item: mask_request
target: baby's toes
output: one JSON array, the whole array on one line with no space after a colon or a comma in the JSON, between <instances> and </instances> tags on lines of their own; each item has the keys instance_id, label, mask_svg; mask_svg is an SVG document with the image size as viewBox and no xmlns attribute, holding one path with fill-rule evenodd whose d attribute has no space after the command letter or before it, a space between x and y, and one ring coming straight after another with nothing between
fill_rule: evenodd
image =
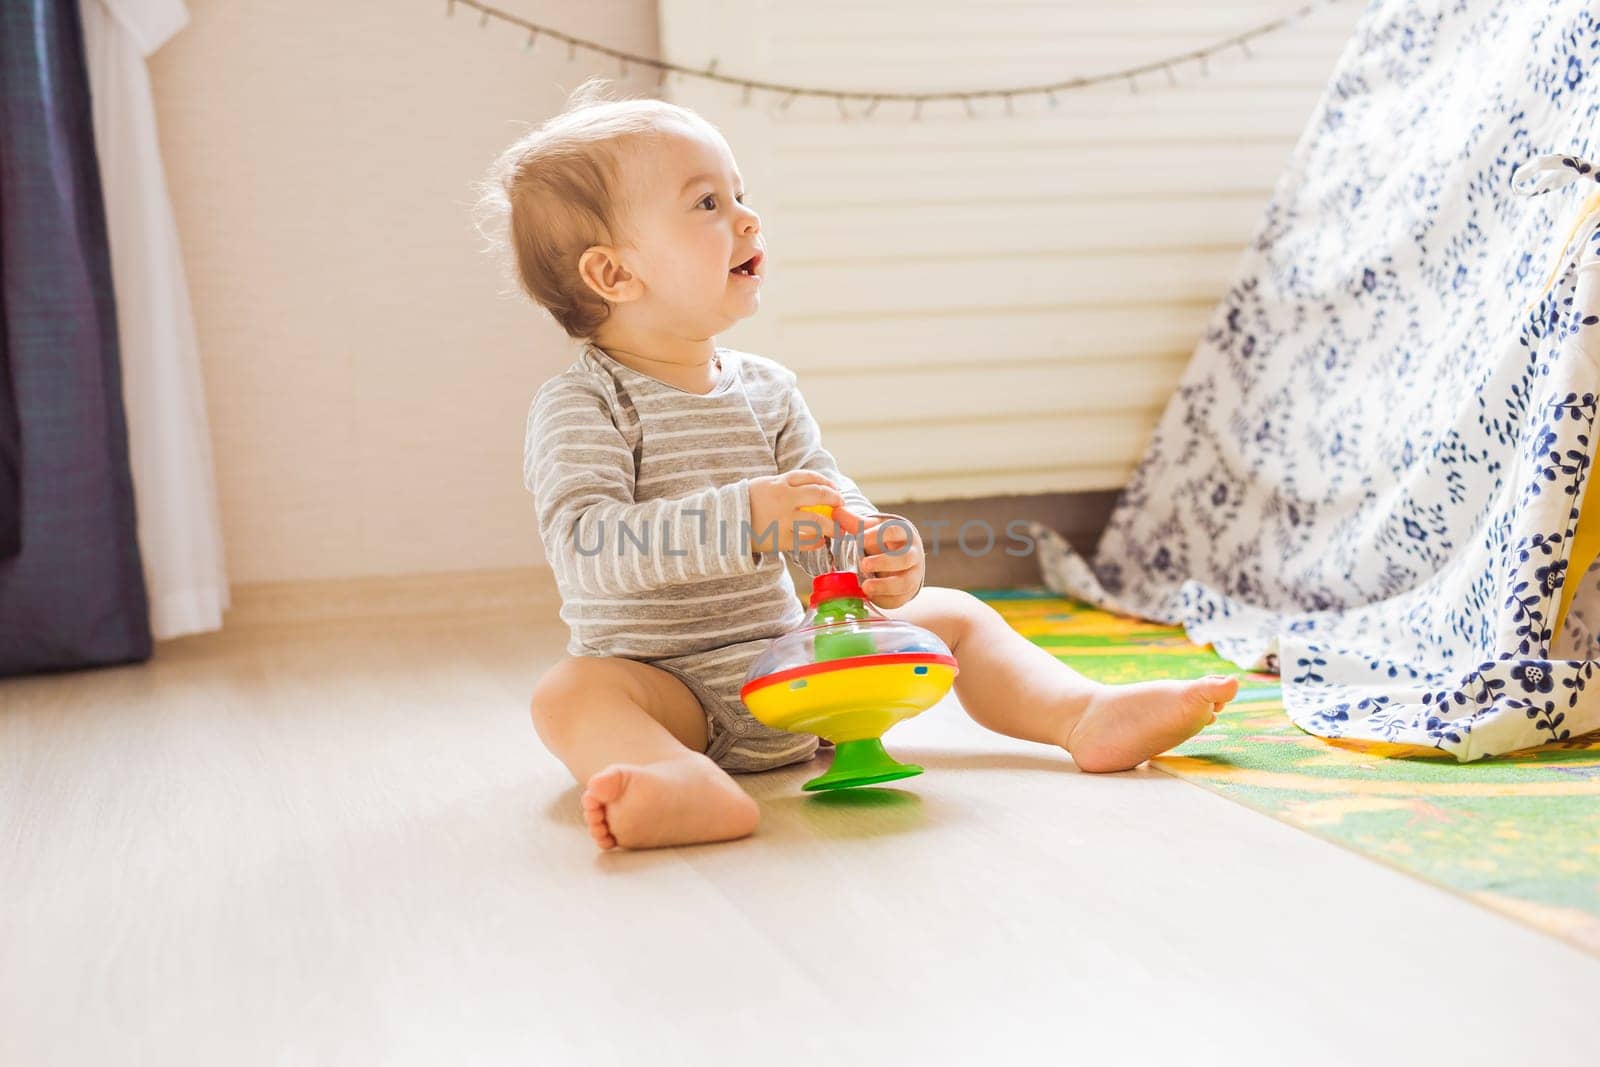
<instances>
[{"instance_id":1,"label":"baby's toes","mask_svg":"<svg viewBox=\"0 0 1600 1067\"><path fill-rule=\"evenodd\" d=\"M628 780L628 772L623 766L611 766L593 775L586 784L586 788L582 801L586 810L603 809L621 798L627 786Z\"/></svg>"},{"instance_id":2,"label":"baby's toes","mask_svg":"<svg viewBox=\"0 0 1600 1067\"><path fill-rule=\"evenodd\" d=\"M1190 691L1190 698L1198 704L1212 705L1213 711L1228 703L1237 695L1239 684L1237 679L1229 676L1211 675L1193 682Z\"/></svg>"},{"instance_id":3,"label":"baby's toes","mask_svg":"<svg viewBox=\"0 0 1600 1067\"><path fill-rule=\"evenodd\" d=\"M584 816L588 831L595 842L602 849L616 848L616 842L609 826L606 809L591 794L586 793L583 798Z\"/></svg>"},{"instance_id":4,"label":"baby's toes","mask_svg":"<svg viewBox=\"0 0 1600 1067\"><path fill-rule=\"evenodd\" d=\"M589 779L581 801L589 833L599 847L603 849L617 848L618 843L609 825L608 806L621 798L628 784L628 771L622 767L611 767L597 773Z\"/></svg>"}]
</instances>

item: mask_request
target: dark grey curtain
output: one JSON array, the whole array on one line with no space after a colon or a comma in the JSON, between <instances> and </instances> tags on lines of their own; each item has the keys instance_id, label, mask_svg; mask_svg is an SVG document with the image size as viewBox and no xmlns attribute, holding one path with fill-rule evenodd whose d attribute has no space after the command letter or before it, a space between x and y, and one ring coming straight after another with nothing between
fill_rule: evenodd
<instances>
[{"instance_id":1,"label":"dark grey curtain","mask_svg":"<svg viewBox=\"0 0 1600 1067\"><path fill-rule=\"evenodd\" d=\"M146 595L137 543L107 238L77 0L0 0L0 675L144 660L152 654Z\"/></svg>"}]
</instances>

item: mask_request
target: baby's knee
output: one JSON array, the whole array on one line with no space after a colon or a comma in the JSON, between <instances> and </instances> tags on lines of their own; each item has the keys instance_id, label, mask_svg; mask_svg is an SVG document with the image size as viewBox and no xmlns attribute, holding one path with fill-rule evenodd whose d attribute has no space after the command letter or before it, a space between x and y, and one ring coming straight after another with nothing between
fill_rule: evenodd
<instances>
[{"instance_id":1,"label":"baby's knee","mask_svg":"<svg viewBox=\"0 0 1600 1067\"><path fill-rule=\"evenodd\" d=\"M980 599L965 590L945 587L929 586L923 588L917 595L913 602L922 602L926 611L955 625L964 626L974 622L993 610Z\"/></svg>"},{"instance_id":2,"label":"baby's knee","mask_svg":"<svg viewBox=\"0 0 1600 1067\"><path fill-rule=\"evenodd\" d=\"M536 732L548 743L579 710L585 700L593 697L597 689L624 681L607 659L600 657L568 656L543 673L537 681L532 695L530 709Z\"/></svg>"},{"instance_id":3,"label":"baby's knee","mask_svg":"<svg viewBox=\"0 0 1600 1067\"><path fill-rule=\"evenodd\" d=\"M924 586L913 599L900 607L886 612L892 617L911 622L933 632L953 650L976 626L980 625L986 613L992 614L993 610L981 600L964 590L934 586Z\"/></svg>"},{"instance_id":4,"label":"baby's knee","mask_svg":"<svg viewBox=\"0 0 1600 1067\"><path fill-rule=\"evenodd\" d=\"M572 692L573 684L567 676L574 672L570 666L571 660L565 660L543 672L534 686L530 706L532 721L539 736L548 743L551 731L569 702L568 695Z\"/></svg>"},{"instance_id":5,"label":"baby's knee","mask_svg":"<svg viewBox=\"0 0 1600 1067\"><path fill-rule=\"evenodd\" d=\"M972 615L985 613L992 610L984 601L966 590L942 587L937 587L947 597L952 609L963 615Z\"/></svg>"}]
</instances>

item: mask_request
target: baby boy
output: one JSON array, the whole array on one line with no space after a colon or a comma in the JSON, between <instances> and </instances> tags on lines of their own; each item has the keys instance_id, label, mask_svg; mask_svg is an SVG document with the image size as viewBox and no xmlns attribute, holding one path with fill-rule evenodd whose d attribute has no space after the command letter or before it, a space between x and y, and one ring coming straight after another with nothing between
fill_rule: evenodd
<instances>
[{"instance_id":1,"label":"baby boy","mask_svg":"<svg viewBox=\"0 0 1600 1067\"><path fill-rule=\"evenodd\" d=\"M813 759L819 739L770 729L751 717L737 695L752 662L771 640L805 621L784 556L817 574L825 536L858 538L863 591L880 609L937 633L959 662L955 691L966 713L989 730L1063 749L1083 772L1127 770L1198 732L1237 691L1237 681L1219 676L1121 686L1095 684L1016 632L990 607L962 590L923 586L924 549L912 523L877 511L827 451L791 371L770 358L717 346L716 336L757 311L766 267L765 240L733 155L718 130L689 109L654 100L608 101L586 86L563 113L509 146L491 170L483 203L503 226L521 286L582 346L574 363L539 389L528 417L523 469L570 632L566 658L539 678L531 702L537 734L585 788L580 804L597 846L643 848L739 838L757 828L758 804L730 777ZM831 520L805 508L835 508Z\"/></svg>"}]
</instances>

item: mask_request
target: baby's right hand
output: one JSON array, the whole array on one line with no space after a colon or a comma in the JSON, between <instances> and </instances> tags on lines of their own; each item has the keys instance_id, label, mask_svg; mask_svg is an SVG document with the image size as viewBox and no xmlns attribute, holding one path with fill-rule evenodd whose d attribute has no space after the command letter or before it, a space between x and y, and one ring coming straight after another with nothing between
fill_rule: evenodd
<instances>
[{"instance_id":1,"label":"baby's right hand","mask_svg":"<svg viewBox=\"0 0 1600 1067\"><path fill-rule=\"evenodd\" d=\"M799 470L777 475L749 479L752 551L763 552L821 548L824 542L820 539L835 535L835 525L830 517L801 509L821 505L843 507L844 501L837 489L823 475L810 471Z\"/></svg>"}]
</instances>

